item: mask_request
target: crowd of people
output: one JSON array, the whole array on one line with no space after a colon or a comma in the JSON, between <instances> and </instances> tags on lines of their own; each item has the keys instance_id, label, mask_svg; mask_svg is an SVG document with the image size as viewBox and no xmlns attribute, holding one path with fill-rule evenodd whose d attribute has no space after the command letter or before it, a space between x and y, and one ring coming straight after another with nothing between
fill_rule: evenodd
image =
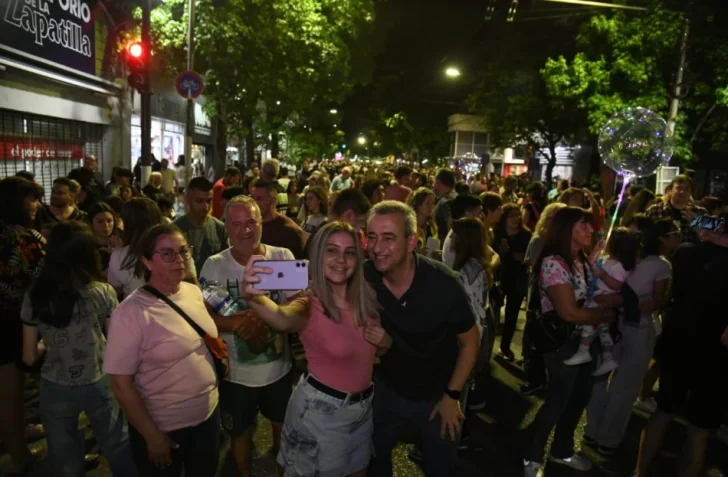
<instances>
[{"instance_id":1,"label":"crowd of people","mask_svg":"<svg viewBox=\"0 0 728 477\"><path fill-rule=\"evenodd\" d=\"M528 428L523 457L524 476L536 476L546 462L588 472L593 465L575 442L575 430L586 409L587 423L583 444L608 457L621 447L634 406L652 414L644 430L634 476L648 477L669 422L678 414L688 421L688 434L678 476L701 476L708 436L726 421L726 405L718 378L728 372L728 316L723 312L728 289L728 233L720 200L709 197L695 202L691 177L679 174L661 196L633 184L624 200L604 202L598 193L559 180L552 191L525 176L467 175L458 168L413 170L409 165L305 162L293 173L272 158L242 170L231 165L215 183L195 173L189 181L162 161L144 185L135 171L115 167L108 184L100 181L96 159L89 155L81 167L54 181L48 204L42 188L27 171L0 180L0 353L0 437L11 455L10 475L24 475L40 456L25 444L29 433L46 437L53 475L78 477L96 456L86 454L78 417L84 412L114 476L215 476L222 434L229 438L231 453L240 477L252 474L253 436L261 413L271 424L274 456L282 476L392 476L392 453L406 424L420 432L411 454L429 477L456 476L457 450L467 441L469 412L483 409L496 328L501 328L500 359L522 365L527 376L520 390L527 395L541 393L545 400ZM309 286L299 290L260 290L261 278L273 271L268 261L308 260ZM39 426L26 426L23 393L26 378L39 374ZM520 358L511 349L523 304L528 311ZM301 369L294 364L292 348L302 345L306 360Z\"/></svg>"}]
</instances>

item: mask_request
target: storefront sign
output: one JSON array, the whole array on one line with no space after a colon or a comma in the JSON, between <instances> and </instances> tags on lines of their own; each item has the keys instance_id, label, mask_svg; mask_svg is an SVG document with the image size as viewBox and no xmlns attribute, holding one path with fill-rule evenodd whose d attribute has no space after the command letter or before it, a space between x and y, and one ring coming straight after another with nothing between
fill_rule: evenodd
<instances>
[{"instance_id":1,"label":"storefront sign","mask_svg":"<svg viewBox=\"0 0 728 477\"><path fill-rule=\"evenodd\" d=\"M0 46L10 47L23 53L50 61L90 75L96 75L95 50L95 12L96 0L0 0Z\"/></svg>"},{"instance_id":2,"label":"storefront sign","mask_svg":"<svg viewBox=\"0 0 728 477\"><path fill-rule=\"evenodd\" d=\"M82 159L84 155L84 145L82 144L63 142L53 142L45 140L19 139L6 138L4 141L0 138L0 159L11 160L59 160Z\"/></svg>"}]
</instances>

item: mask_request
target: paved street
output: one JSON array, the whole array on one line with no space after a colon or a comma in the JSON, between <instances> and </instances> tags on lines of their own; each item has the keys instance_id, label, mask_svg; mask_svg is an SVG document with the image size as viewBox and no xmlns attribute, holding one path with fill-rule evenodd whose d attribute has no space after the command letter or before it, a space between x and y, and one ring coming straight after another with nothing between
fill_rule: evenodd
<instances>
[{"instance_id":1,"label":"paved street","mask_svg":"<svg viewBox=\"0 0 728 477\"><path fill-rule=\"evenodd\" d=\"M520 444L522 440L519 432L533 417L540 401L537 397L523 397L517 390L522 378L522 370L517 366L503 362L495 357L492 378L488 384L487 406L484 411L476 414L472 420L471 448L462 452L458 477L522 477L520 462ZM627 438L620 451L608 461L586 448L586 454L596 462L595 469L587 475L598 477L630 477L635 462L640 431L647 416L639 411L635 411ZM265 455L271 444L270 428L262 418L255 439L257 450L255 464L255 477L264 477L268 476L272 459ZM674 475L675 458L682 440L682 425L673 425L667 438L667 446L660 459L660 465L655 475L668 477ZM713 440L708 454L709 477L726 477L728 473L728 461L725 457L727 449L725 445ZM423 475L420 469L407 458L407 444L400 444L396 450L394 462L395 477L414 477ZM236 475L226 442L221 455L220 477L232 477ZM546 473L550 477L569 477L583 474L554 466ZM107 477L111 475L102 459L102 465L87 473L87 477ZM52 476L44 459L30 477ZM514 341L514 352L520 356L520 338L524 317L521 316L518 333ZM0 456L0 470L7 464L7 455ZM579 432L583 432L583 420ZM42 440L36 446L45 445Z\"/></svg>"}]
</instances>

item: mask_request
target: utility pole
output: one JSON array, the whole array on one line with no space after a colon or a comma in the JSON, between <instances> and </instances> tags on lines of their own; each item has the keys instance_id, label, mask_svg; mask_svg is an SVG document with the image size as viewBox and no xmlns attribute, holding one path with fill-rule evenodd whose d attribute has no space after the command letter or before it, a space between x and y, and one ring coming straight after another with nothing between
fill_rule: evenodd
<instances>
[{"instance_id":1,"label":"utility pole","mask_svg":"<svg viewBox=\"0 0 728 477\"><path fill-rule=\"evenodd\" d=\"M151 142L151 88L150 79L151 57L151 16L152 0L148 0L143 4L142 29L142 43L146 49L148 57L147 66L144 71L143 88L141 95L141 146L142 153L141 174L142 184L145 185L151 172L152 159Z\"/></svg>"},{"instance_id":2,"label":"utility pole","mask_svg":"<svg viewBox=\"0 0 728 477\"><path fill-rule=\"evenodd\" d=\"M192 146L195 127L195 117L194 100L188 97L186 107L186 131L184 148L185 160L185 177L187 182L191 181L192 171ZM187 71L194 71L194 33L196 0L189 0L188 11L189 11L187 49ZM186 187L188 184L181 184L180 186Z\"/></svg>"},{"instance_id":3,"label":"utility pole","mask_svg":"<svg viewBox=\"0 0 728 477\"><path fill-rule=\"evenodd\" d=\"M675 81L675 86L672 92L672 97L669 109L667 125L668 131L672 134L674 134L676 123L676 117L678 113L680 100L682 95L684 74L686 66L686 62L690 24L689 19L686 14L685 23L681 42L679 63Z\"/></svg>"}]
</instances>

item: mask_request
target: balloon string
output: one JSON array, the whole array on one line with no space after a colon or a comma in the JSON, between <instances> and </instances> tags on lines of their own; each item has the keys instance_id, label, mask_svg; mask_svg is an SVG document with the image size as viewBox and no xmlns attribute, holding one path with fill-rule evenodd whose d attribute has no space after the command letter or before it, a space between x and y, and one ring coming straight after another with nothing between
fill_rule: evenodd
<instances>
[{"instance_id":1,"label":"balloon string","mask_svg":"<svg viewBox=\"0 0 728 477\"><path fill-rule=\"evenodd\" d=\"M623 181L620 193L619 193L615 208L607 234L604 242L605 246L601 253L596 265L597 268L601 268L602 266L606 248L617 220L621 204L623 201L626 189L630 181L630 176L626 175L623 175ZM591 281L587 296L590 298L593 297L596 290L597 283L597 279L593 278Z\"/></svg>"}]
</instances>

